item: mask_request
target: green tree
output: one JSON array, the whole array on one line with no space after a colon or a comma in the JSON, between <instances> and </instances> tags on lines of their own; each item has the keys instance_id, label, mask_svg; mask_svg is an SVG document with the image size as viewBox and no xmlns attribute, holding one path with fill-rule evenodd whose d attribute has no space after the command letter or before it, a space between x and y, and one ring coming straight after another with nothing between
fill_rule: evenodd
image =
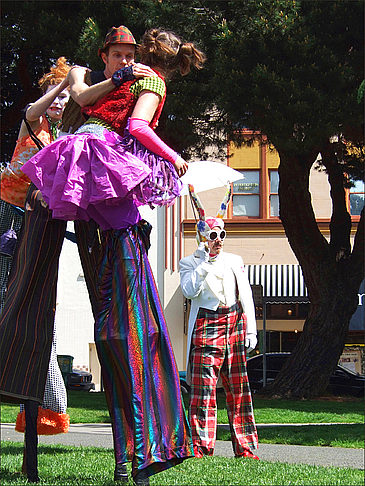
<instances>
[{"instance_id":1,"label":"green tree","mask_svg":"<svg viewBox=\"0 0 365 486\"><path fill-rule=\"evenodd\" d=\"M345 188L348 183L348 176L364 180L363 108L358 99L358 91L363 78L363 2L349 1L303 2L293 0L225 1L217 31L219 42L215 70L220 89L215 102L225 115L225 131L239 143L243 141L235 133L238 126L247 126L266 135L280 155L279 184L280 217L290 244L302 268L311 303L309 314L302 333L289 361L272 386L267 387L268 393L289 397L313 397L323 392L342 352L350 319L357 305L357 293L364 274L364 208L361 213L353 246L350 241L352 225L345 199ZM314 215L309 188L309 172L320 152L322 159L320 163L328 175L332 205L329 241L321 234ZM220 2L212 3L201 2L211 17L221 8Z\"/></svg>"},{"instance_id":2,"label":"green tree","mask_svg":"<svg viewBox=\"0 0 365 486\"><path fill-rule=\"evenodd\" d=\"M159 26L168 28L195 42L201 39L197 27L199 19L195 14L195 1L190 2L147 0L124 1L108 0L50 1L46 0L31 0L21 1L3 0L1 16L2 42L1 46L2 66L2 89L1 100L2 120L1 129L2 151L2 162L10 161L21 119L21 110L40 95L36 82L58 56L64 56L72 63L86 65L95 70L103 69L103 64L97 55L97 48L101 43L110 26L124 24L129 27L138 41L147 28ZM209 68L204 70L204 77L193 71L186 80L178 75L169 82L168 90L169 94L158 128L160 135L178 151L188 156L187 149L204 151L205 139L200 136L204 132L211 141L214 137L207 123L202 127L200 120L210 102L205 93L209 93L209 82L211 75ZM199 125L200 134L196 133Z\"/></svg>"},{"instance_id":3,"label":"green tree","mask_svg":"<svg viewBox=\"0 0 365 486\"><path fill-rule=\"evenodd\" d=\"M364 179L363 100L363 2L346 0L330 1L260 0L133 0L126 2L110 0L50 1L2 1L2 140L3 160L9 160L14 146L21 108L38 96L35 82L55 58L64 55L72 62L89 65L93 69L102 69L102 64L88 47L90 30L85 32L85 19L92 19L102 39L110 26L126 24L138 39L148 27L160 26L174 30L188 40L198 41L208 58L204 71L183 78L177 77L169 81L167 102L158 128L161 136L184 156L194 153L204 156L206 145L226 143L222 133L242 144L238 128L245 126L265 134L280 155L280 216L290 244L302 268L311 301L310 312L292 358L275 382L275 393L283 396L302 397L317 396L324 389L342 351L350 318L356 307L357 292L364 275L364 209L361 214L353 247L350 243L350 234L354 229L345 202L346 178ZM319 152L322 157L321 165L327 172L331 188L332 210L329 242L321 234L315 219L309 188L309 172Z\"/></svg>"}]
</instances>

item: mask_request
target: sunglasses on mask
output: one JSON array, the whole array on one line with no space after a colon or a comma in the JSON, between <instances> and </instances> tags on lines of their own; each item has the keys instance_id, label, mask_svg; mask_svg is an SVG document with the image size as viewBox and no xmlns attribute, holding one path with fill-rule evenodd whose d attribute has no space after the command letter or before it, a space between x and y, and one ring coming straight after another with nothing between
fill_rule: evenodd
<instances>
[{"instance_id":1,"label":"sunglasses on mask","mask_svg":"<svg viewBox=\"0 0 365 486\"><path fill-rule=\"evenodd\" d=\"M225 230L221 230L218 234L218 232L214 230L209 232L208 238L210 241L214 241L219 237L222 242L225 238L226 236L226 232Z\"/></svg>"}]
</instances>

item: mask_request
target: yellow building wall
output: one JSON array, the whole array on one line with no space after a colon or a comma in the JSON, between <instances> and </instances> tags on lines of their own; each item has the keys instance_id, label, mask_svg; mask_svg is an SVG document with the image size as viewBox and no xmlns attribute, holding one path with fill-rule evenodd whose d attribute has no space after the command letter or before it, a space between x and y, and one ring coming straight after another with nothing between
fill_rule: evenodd
<instances>
[{"instance_id":1,"label":"yellow building wall","mask_svg":"<svg viewBox=\"0 0 365 486\"><path fill-rule=\"evenodd\" d=\"M330 187L326 173L317 169L314 160L310 175L310 181L309 188L312 198L312 205L317 219L331 218L332 206L330 195ZM253 169L260 169L262 166L262 161L260 145L257 141L251 147L245 146L237 147L232 141L229 145L229 154L231 154L228 164L232 167L238 170ZM280 162L279 153L271 146L265 146L266 160L266 166L267 170L274 169L278 169ZM210 203L207 201L208 208ZM207 198L211 197L210 193Z\"/></svg>"},{"instance_id":2,"label":"yellow building wall","mask_svg":"<svg viewBox=\"0 0 365 486\"><path fill-rule=\"evenodd\" d=\"M229 145L229 165L237 169L260 169L262 162L261 147L259 142L254 142L252 146L245 146L237 147L232 141ZM265 146L266 160L267 169L277 169L279 165L280 161L278 152L271 146Z\"/></svg>"},{"instance_id":3,"label":"yellow building wall","mask_svg":"<svg viewBox=\"0 0 365 486\"><path fill-rule=\"evenodd\" d=\"M266 163L268 168L271 169L277 169L279 165L280 161L279 155L277 151L271 147L267 147L266 150Z\"/></svg>"},{"instance_id":4,"label":"yellow building wall","mask_svg":"<svg viewBox=\"0 0 365 486\"><path fill-rule=\"evenodd\" d=\"M238 147L231 142L229 148L229 165L237 169L253 169L260 168L261 164L261 151L259 142L254 142L252 146L244 146Z\"/></svg>"},{"instance_id":5,"label":"yellow building wall","mask_svg":"<svg viewBox=\"0 0 365 486\"><path fill-rule=\"evenodd\" d=\"M249 217L246 222L241 219L236 225L232 225L233 218L226 226L228 231L224 246L224 250L241 256L245 264L297 264L298 262L289 244L280 221L276 218L252 224ZM177 275L169 275L165 272L165 310L174 349L179 369L185 369L186 351L186 330L188 314L184 310L184 299L181 292ZM324 236L329 239L328 222L331 216L332 207L330 195L330 188L326 174L316 169L314 163L311 171L309 188L311 195L313 208L317 219L322 221L319 225ZM228 152L233 155L228 159L228 164L237 169L259 169L261 165L261 148L257 142L251 147L242 147L238 148L231 144ZM225 188L221 187L212 190L198 193L207 216L215 216L225 193ZM267 331L302 331L304 320L289 320L271 319L266 322ZM195 232L190 230L186 233L182 227L183 235L183 242L182 257L193 253L197 247ZM280 161L277 152L266 147L266 169L278 169ZM189 197L184 197L182 208L182 221L187 220L191 222L195 219ZM262 320L257 320L258 330L262 329ZM351 239L353 244L353 234Z\"/></svg>"}]
</instances>

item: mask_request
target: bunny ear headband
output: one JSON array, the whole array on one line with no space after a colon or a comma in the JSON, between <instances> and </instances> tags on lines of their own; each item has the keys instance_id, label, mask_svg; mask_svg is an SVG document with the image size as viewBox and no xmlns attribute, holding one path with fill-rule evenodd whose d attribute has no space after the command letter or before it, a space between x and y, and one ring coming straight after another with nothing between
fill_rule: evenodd
<instances>
[{"instance_id":1,"label":"bunny ear headband","mask_svg":"<svg viewBox=\"0 0 365 486\"><path fill-rule=\"evenodd\" d=\"M193 205L198 212L199 220L196 227L197 229L197 237L198 243L207 241L210 230L215 226L219 226L223 229L224 225L223 218L225 214L227 207L231 197L231 188L230 183L228 186L222 202L221 202L216 218L205 218L205 211L203 207L200 199L194 191L193 185L189 184L188 187L190 195L191 200Z\"/></svg>"}]
</instances>

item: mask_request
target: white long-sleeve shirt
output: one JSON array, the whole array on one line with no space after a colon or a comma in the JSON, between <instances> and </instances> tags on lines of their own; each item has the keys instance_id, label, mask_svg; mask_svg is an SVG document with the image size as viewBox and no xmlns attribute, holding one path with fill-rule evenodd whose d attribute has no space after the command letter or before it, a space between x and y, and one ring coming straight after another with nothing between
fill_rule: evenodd
<instances>
[{"instance_id":1,"label":"white long-sleeve shirt","mask_svg":"<svg viewBox=\"0 0 365 486\"><path fill-rule=\"evenodd\" d=\"M191 305L188 328L188 343L187 358L189 357L191 338L199 308L206 308L215 311L221 303L230 307L237 301L236 294L236 285L237 283L238 296L247 319L246 334L256 334L256 326L255 311L251 288L248 279L246 271L241 257L230 253L221 252L218 256L217 260L213 262L202 262L197 254L191 255L182 259L179 266L180 272L181 289L185 297L191 300Z\"/></svg>"}]
</instances>

